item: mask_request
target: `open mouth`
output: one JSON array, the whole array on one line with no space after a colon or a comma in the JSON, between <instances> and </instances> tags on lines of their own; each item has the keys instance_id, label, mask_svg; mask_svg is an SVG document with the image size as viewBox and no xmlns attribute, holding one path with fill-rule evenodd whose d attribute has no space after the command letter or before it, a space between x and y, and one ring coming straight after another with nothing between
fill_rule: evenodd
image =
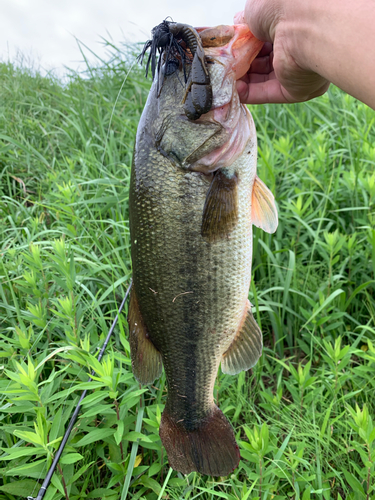
<instances>
[{"instance_id":1,"label":"open mouth","mask_svg":"<svg viewBox=\"0 0 375 500\"><path fill-rule=\"evenodd\" d=\"M238 80L247 72L251 64L261 49L264 43L256 38L245 24L237 24L239 25L228 26L222 25L211 28L201 27L196 29L200 36L208 61L210 57L220 58L229 58L231 68L235 73L235 79Z\"/></svg>"}]
</instances>

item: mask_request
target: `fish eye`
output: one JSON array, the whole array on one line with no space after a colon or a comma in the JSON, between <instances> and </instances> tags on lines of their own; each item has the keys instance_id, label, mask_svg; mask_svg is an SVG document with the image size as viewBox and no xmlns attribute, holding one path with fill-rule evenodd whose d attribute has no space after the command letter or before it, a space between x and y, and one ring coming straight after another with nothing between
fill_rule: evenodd
<instances>
[{"instance_id":1,"label":"fish eye","mask_svg":"<svg viewBox=\"0 0 375 500\"><path fill-rule=\"evenodd\" d=\"M199 32L202 42L203 47L222 47L228 44L235 34L234 26L218 26L213 28L207 28Z\"/></svg>"}]
</instances>

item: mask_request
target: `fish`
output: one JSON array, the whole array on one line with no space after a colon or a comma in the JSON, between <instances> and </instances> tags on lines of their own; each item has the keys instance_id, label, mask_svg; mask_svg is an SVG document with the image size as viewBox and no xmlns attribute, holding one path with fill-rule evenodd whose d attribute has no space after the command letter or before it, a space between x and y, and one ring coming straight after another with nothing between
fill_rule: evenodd
<instances>
[{"instance_id":1,"label":"fish","mask_svg":"<svg viewBox=\"0 0 375 500\"><path fill-rule=\"evenodd\" d=\"M158 68L153 61L154 80L137 129L132 166L129 196L129 212L133 282L128 314L129 334L132 368L135 378L142 384L151 384L165 370L167 386L167 400L162 414L159 433L171 467L185 475L193 471L212 476L227 476L239 465L240 454L232 426L215 402L213 390L220 363L223 374L235 375L254 366L262 354L262 334L252 314L252 306L248 299L251 276L252 244L252 225L256 226L271 234L277 230L278 218L274 196L256 174L257 152L257 138L253 119L247 107L241 104L236 89L236 81L244 75L263 45L244 25L197 28L205 57L198 56L201 72L208 71L210 89L212 102L198 117L189 118L184 107L194 86L194 78L186 76L190 63L177 53L169 62L166 48ZM162 35L163 45L169 46Z\"/></svg>"}]
</instances>

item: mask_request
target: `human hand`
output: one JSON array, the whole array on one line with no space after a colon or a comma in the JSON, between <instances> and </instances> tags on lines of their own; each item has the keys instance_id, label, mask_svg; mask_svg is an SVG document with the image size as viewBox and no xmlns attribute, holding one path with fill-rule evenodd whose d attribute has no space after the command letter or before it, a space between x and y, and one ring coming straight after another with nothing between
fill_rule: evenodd
<instances>
[{"instance_id":1,"label":"human hand","mask_svg":"<svg viewBox=\"0 0 375 500\"><path fill-rule=\"evenodd\" d=\"M244 76L237 83L237 88L241 102L250 104L303 102L324 94L329 86L329 82L323 77L309 68L298 43L298 38L294 33L302 31L295 26L298 21L298 2L285 0L247 0L244 11L236 14L233 22L247 24L254 35L261 40L267 42Z\"/></svg>"}]
</instances>

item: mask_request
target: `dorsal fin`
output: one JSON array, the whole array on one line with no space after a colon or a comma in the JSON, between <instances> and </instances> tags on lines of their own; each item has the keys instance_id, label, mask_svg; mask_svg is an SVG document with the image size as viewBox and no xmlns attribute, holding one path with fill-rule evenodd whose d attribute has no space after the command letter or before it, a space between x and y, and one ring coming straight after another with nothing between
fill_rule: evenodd
<instances>
[{"instance_id":1,"label":"dorsal fin","mask_svg":"<svg viewBox=\"0 0 375 500\"><path fill-rule=\"evenodd\" d=\"M252 205L251 216L252 222L255 226L260 228L269 233L273 233L276 231L278 224L278 215L274 197L272 193L257 175L253 184L252 200Z\"/></svg>"}]
</instances>

